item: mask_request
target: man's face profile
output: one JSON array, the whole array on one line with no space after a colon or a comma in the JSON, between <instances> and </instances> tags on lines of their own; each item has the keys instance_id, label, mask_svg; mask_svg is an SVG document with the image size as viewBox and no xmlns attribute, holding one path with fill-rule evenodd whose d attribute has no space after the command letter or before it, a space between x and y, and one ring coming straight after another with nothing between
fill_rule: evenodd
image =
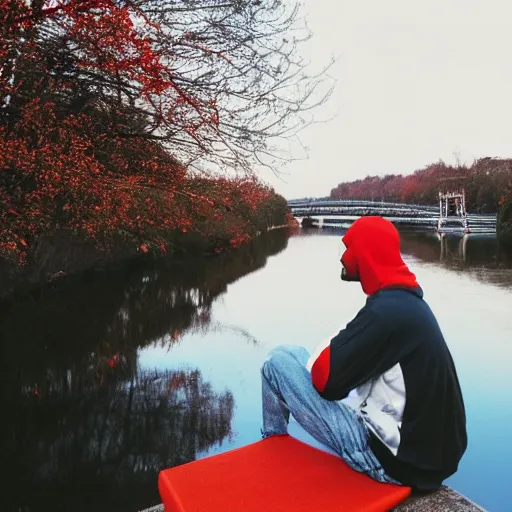
<instances>
[{"instance_id":1,"label":"man's face profile","mask_svg":"<svg viewBox=\"0 0 512 512\"><path fill-rule=\"evenodd\" d=\"M343 256L340 260L340 261L342 265L341 276L340 276L342 281L351 282L360 282L360 278L358 274L359 273L350 273L343 262Z\"/></svg>"},{"instance_id":2,"label":"man's face profile","mask_svg":"<svg viewBox=\"0 0 512 512\"><path fill-rule=\"evenodd\" d=\"M344 266L342 266L341 276L341 280L343 281L350 282L359 282L360 280L359 276L357 275L350 275Z\"/></svg>"}]
</instances>

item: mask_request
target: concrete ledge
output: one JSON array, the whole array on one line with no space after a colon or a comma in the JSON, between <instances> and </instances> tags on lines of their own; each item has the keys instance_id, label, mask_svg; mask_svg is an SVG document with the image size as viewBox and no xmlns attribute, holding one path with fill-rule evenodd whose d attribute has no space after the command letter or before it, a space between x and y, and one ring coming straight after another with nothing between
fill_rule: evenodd
<instances>
[{"instance_id":1,"label":"concrete ledge","mask_svg":"<svg viewBox=\"0 0 512 512\"><path fill-rule=\"evenodd\" d=\"M164 512L164 509L163 504L161 504L143 510L139 512Z\"/></svg>"},{"instance_id":2,"label":"concrete ledge","mask_svg":"<svg viewBox=\"0 0 512 512\"><path fill-rule=\"evenodd\" d=\"M439 491L426 495L419 495L413 496L393 510L397 512L487 512L486 510L475 504L465 497L448 487L444 486ZM163 505L158 505L147 509L140 512L164 512Z\"/></svg>"},{"instance_id":3,"label":"concrete ledge","mask_svg":"<svg viewBox=\"0 0 512 512\"><path fill-rule=\"evenodd\" d=\"M426 495L414 495L393 510L399 512L486 512L485 510L449 487L443 486L439 491Z\"/></svg>"}]
</instances>

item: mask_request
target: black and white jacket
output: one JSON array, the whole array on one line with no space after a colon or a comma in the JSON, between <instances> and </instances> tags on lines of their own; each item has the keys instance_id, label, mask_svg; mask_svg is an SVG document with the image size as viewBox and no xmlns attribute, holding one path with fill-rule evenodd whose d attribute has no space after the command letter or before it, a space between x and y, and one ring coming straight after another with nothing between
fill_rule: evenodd
<instances>
[{"instance_id":1,"label":"black and white jacket","mask_svg":"<svg viewBox=\"0 0 512 512\"><path fill-rule=\"evenodd\" d=\"M378 291L369 297L365 306L352 321L314 354L309 362L313 385L322 397L328 400L339 400L360 412L370 431L370 446L388 474L403 483L419 490L433 490L439 487L445 479L455 472L467 446L465 409L456 371L452 358L436 319L423 297L421 288L388 287Z\"/></svg>"}]
</instances>

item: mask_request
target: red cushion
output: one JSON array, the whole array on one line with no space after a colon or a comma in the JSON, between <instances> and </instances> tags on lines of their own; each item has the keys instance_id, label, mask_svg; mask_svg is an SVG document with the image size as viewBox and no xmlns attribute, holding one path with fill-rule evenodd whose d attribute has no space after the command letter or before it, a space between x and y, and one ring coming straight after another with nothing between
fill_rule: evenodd
<instances>
[{"instance_id":1,"label":"red cushion","mask_svg":"<svg viewBox=\"0 0 512 512\"><path fill-rule=\"evenodd\" d=\"M159 475L159 490L166 512L356 512L385 512L405 499L411 492L410 488L377 482L368 477L353 470L340 458L303 443L288 435L281 435L267 438L244 447L162 471Z\"/></svg>"}]
</instances>

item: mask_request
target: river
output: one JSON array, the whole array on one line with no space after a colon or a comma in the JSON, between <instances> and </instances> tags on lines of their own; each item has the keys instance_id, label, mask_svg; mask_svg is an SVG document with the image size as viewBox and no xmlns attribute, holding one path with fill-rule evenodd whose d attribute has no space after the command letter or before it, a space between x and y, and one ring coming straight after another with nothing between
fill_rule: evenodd
<instances>
[{"instance_id":1,"label":"river","mask_svg":"<svg viewBox=\"0 0 512 512\"><path fill-rule=\"evenodd\" d=\"M298 344L312 350L320 340L345 325L366 300L358 284L340 282L341 231L326 229L301 232L291 238L278 230L233 253L213 258L135 266L103 274L91 274L3 306L0 315L2 384L0 394L4 412L0 428L0 449L4 470L0 510L22 512L133 512L160 502L156 486L158 470L257 441L261 418L259 367L269 350L279 344ZM458 370L467 409L469 446L457 474L446 482L492 512L512 510L510 478L512 406L512 263L500 250L494 237L449 238L441 243L433 234L405 233L401 244L404 258L415 273L444 332Z\"/></svg>"}]
</instances>

